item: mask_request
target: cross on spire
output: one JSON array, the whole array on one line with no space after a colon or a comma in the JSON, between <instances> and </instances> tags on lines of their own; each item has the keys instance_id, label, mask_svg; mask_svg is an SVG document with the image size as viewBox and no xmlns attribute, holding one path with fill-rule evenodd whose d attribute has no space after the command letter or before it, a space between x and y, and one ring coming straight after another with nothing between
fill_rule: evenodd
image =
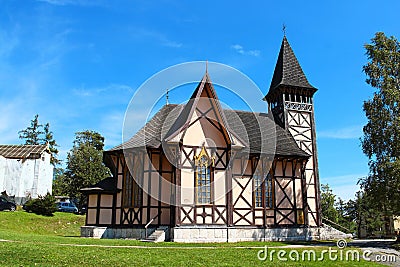
<instances>
[{"instance_id":1,"label":"cross on spire","mask_svg":"<svg viewBox=\"0 0 400 267\"><path fill-rule=\"evenodd\" d=\"M284 34L285 37L286 35L286 26L283 22L282 30Z\"/></svg>"},{"instance_id":2,"label":"cross on spire","mask_svg":"<svg viewBox=\"0 0 400 267\"><path fill-rule=\"evenodd\" d=\"M169 105L169 90L167 87L166 92L166 105Z\"/></svg>"}]
</instances>

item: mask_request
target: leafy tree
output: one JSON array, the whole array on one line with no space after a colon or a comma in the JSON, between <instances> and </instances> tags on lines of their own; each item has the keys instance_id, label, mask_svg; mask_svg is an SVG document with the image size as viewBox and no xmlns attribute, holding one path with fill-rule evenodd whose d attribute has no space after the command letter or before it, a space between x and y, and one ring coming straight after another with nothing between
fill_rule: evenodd
<instances>
[{"instance_id":1,"label":"leafy tree","mask_svg":"<svg viewBox=\"0 0 400 267\"><path fill-rule=\"evenodd\" d=\"M321 184L321 198L322 214L324 218L334 222L332 226L336 228L340 225L339 230L354 234L357 234L358 237L365 236L369 237L387 235L387 218L384 214L372 200L368 193L364 191L358 191L355 196L355 200L350 199L346 202L339 197L336 201L336 195L333 193L328 184ZM328 221L327 224L331 224Z\"/></svg>"},{"instance_id":2,"label":"leafy tree","mask_svg":"<svg viewBox=\"0 0 400 267\"><path fill-rule=\"evenodd\" d=\"M336 223L338 222L338 212L335 207L335 201L336 195L334 195L328 184L321 184L321 200L322 216L327 219Z\"/></svg>"},{"instance_id":3,"label":"leafy tree","mask_svg":"<svg viewBox=\"0 0 400 267\"><path fill-rule=\"evenodd\" d=\"M96 183L110 175L110 171L104 164L102 160L103 158L104 137L94 131L77 132L75 135L75 139L73 147L67 155L67 166L64 179L64 185L69 196L77 199L82 200L83 196L80 191L81 188L87 187ZM78 201L78 205L81 206L83 201Z\"/></svg>"},{"instance_id":4,"label":"leafy tree","mask_svg":"<svg viewBox=\"0 0 400 267\"><path fill-rule=\"evenodd\" d=\"M68 195L68 192L66 186L65 187L66 181L66 176L63 169L61 168L55 168L54 171L54 176L52 189L53 195L58 196L63 196Z\"/></svg>"},{"instance_id":5,"label":"leafy tree","mask_svg":"<svg viewBox=\"0 0 400 267\"><path fill-rule=\"evenodd\" d=\"M53 166L57 166L61 161L57 158L58 152L58 148L57 150L58 145L54 139L53 133L50 129L50 124L46 123L44 126L39 123L38 114L36 114L31 122L30 126L23 130L19 131L19 138L25 140L25 145L41 145L48 144L51 155L51 159L50 161Z\"/></svg>"},{"instance_id":6,"label":"leafy tree","mask_svg":"<svg viewBox=\"0 0 400 267\"><path fill-rule=\"evenodd\" d=\"M368 63L362 68L367 76L366 83L377 89L374 93L372 98L364 102L363 107L368 121L363 129L364 135L361 141L363 152L368 156L370 172L368 177L361 179L360 183L362 187L368 195L368 200L375 210L382 211L383 217L387 218L395 214L400 214L400 144L400 44L394 36L388 37L383 32L378 32L371 40L371 44L366 44L365 46Z\"/></svg>"}]
</instances>

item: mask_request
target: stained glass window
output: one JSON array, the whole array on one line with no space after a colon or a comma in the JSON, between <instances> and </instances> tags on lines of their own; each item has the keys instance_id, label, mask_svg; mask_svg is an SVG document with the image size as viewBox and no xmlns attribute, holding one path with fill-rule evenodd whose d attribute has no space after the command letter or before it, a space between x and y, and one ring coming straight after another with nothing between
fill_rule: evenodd
<instances>
[{"instance_id":1,"label":"stained glass window","mask_svg":"<svg viewBox=\"0 0 400 267\"><path fill-rule=\"evenodd\" d=\"M211 170L212 160L208 156L204 146L199 154L199 155L195 157L196 169L195 173L196 185L196 190L195 188L196 196L196 202L200 204L211 204Z\"/></svg>"}]
</instances>

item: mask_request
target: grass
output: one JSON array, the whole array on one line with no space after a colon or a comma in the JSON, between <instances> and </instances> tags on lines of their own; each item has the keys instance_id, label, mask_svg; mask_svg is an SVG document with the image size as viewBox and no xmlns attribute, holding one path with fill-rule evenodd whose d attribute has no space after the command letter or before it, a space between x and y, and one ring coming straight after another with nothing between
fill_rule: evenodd
<instances>
[{"instance_id":1,"label":"grass","mask_svg":"<svg viewBox=\"0 0 400 267\"><path fill-rule=\"evenodd\" d=\"M326 256L323 262L290 261L286 262L280 261L275 257L274 262L257 260L257 252L266 245L270 250L277 246L283 246L290 243L274 242L208 243L204 244L183 244L167 242L163 243L145 243L134 240L104 240L79 238L80 226L84 224L84 216L65 213L57 213L52 217L46 217L20 211L15 212L0 212L0 239L9 240L9 242L0 242L0 266L77 266L81 265L90 266L184 266L190 265L194 266L318 266L322 265L327 266L381 266L370 262L336 261L329 261ZM314 249L318 256L325 247L318 247ZM289 254L290 248L283 249ZM305 249L295 249L300 253Z\"/></svg>"}]
</instances>

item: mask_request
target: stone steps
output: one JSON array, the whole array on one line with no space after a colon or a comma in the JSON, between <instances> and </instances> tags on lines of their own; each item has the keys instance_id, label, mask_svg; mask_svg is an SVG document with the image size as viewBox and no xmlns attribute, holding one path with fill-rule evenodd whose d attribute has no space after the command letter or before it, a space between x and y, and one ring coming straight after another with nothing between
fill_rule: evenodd
<instances>
[{"instance_id":1,"label":"stone steps","mask_svg":"<svg viewBox=\"0 0 400 267\"><path fill-rule=\"evenodd\" d=\"M162 226L164 227L159 227L152 233L147 237L143 239L141 239L141 241L146 242L155 242L153 243L164 242L166 239L166 232L168 229L168 227L166 227Z\"/></svg>"}]
</instances>

